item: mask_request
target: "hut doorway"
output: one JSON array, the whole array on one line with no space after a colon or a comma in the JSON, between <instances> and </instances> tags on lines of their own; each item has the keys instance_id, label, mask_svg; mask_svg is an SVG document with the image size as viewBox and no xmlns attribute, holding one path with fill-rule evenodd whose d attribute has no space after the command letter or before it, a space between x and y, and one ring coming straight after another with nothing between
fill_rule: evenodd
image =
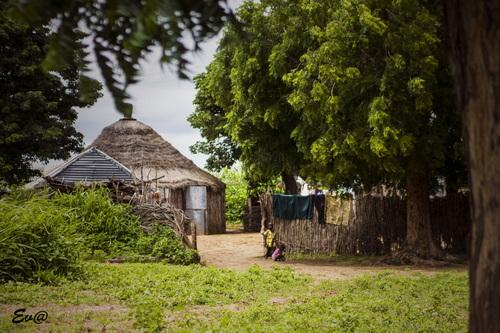
<instances>
[{"instance_id":1,"label":"hut doorway","mask_svg":"<svg viewBox=\"0 0 500 333\"><path fill-rule=\"evenodd\" d=\"M195 223L197 234L208 234L207 211L207 186L197 186L187 186L185 194L185 212L188 217Z\"/></svg>"}]
</instances>

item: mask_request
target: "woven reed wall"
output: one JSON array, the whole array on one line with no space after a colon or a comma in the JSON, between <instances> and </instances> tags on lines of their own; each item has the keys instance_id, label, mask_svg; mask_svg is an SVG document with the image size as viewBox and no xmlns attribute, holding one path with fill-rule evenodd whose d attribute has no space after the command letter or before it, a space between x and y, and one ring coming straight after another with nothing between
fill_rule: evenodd
<instances>
[{"instance_id":1,"label":"woven reed wall","mask_svg":"<svg viewBox=\"0 0 500 333\"><path fill-rule=\"evenodd\" d=\"M266 212L274 226L277 236L277 241L286 245L288 253L321 253L356 254L377 255L386 254L402 246L406 236L406 208L405 201L397 198L367 196L358 198L352 202L350 218L348 225L318 224L316 210L312 220L289 220L277 219L272 216L271 196L268 195L264 204ZM471 222L469 211L468 196L461 194L451 194L444 198L436 198L431 200L431 221L434 239L441 247L452 253L466 253Z\"/></svg>"}]
</instances>

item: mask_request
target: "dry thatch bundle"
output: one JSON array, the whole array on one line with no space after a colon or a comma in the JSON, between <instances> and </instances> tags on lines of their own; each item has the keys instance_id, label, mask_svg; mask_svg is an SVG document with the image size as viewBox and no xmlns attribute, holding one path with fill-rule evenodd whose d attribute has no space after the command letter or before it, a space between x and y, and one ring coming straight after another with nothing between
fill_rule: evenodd
<instances>
[{"instance_id":1,"label":"dry thatch bundle","mask_svg":"<svg viewBox=\"0 0 500 333\"><path fill-rule=\"evenodd\" d=\"M209 187L216 192L224 189L224 184L217 178L196 166L193 162L183 155L149 126L134 119L122 119L104 128L104 129L91 145L101 150L127 167L140 179L145 180L157 179L158 186L172 188L170 189L183 188L193 185L201 185Z\"/></svg>"}]
</instances>

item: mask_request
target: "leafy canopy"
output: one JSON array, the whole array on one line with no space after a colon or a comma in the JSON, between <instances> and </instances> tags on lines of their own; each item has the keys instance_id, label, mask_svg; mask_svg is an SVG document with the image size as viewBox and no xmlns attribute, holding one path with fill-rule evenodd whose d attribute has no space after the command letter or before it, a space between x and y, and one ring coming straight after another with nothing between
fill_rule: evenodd
<instances>
[{"instance_id":1,"label":"leafy canopy","mask_svg":"<svg viewBox=\"0 0 500 333\"><path fill-rule=\"evenodd\" d=\"M465 183L460 119L452 107L451 82L444 51L440 7L427 5L416 0L406 1L371 0L285 1L264 0L258 3L245 2L236 14L243 28L227 27L215 58L204 73L196 78L197 88L196 109L190 120L193 126L200 129L205 141L197 143L194 150L211 153L213 167L226 166L239 158L250 181L268 179L283 172L297 174L334 188L353 188L357 190L370 190L372 186L382 183L401 186L408 175L422 174L430 178L446 177L448 185L459 186Z\"/></svg>"},{"instance_id":2,"label":"leafy canopy","mask_svg":"<svg viewBox=\"0 0 500 333\"><path fill-rule=\"evenodd\" d=\"M71 52L71 61L56 72L45 72L40 65L47 54L47 47L53 35L45 27L30 27L16 22L0 14L0 93L0 179L10 183L20 183L39 173L31 167L34 162L46 162L50 159L67 159L70 153L80 151L82 143L82 135L73 127L78 114L73 107L87 107L93 104L100 95L101 84L94 80L81 80L80 52ZM82 34L75 34L75 42L83 38Z\"/></svg>"},{"instance_id":3,"label":"leafy canopy","mask_svg":"<svg viewBox=\"0 0 500 333\"><path fill-rule=\"evenodd\" d=\"M126 116L131 116L132 108L128 101L127 87L137 82L141 63L156 45L161 49L160 63L174 65L180 78L187 78L187 61L185 54L191 50L197 50L202 41L215 35L231 15L230 10L224 7L225 1L213 0L201 1L179 0L161 1L157 0L135 1L125 0L121 1L103 0L82 1L74 0L61 1L43 0L28 0L24 1L12 1L14 8L10 14L17 19L21 19L31 25L42 26L51 25L57 33L51 42L44 60L44 69L51 71L66 67L72 60L73 55L76 50L83 52L91 47L105 82L106 86L114 98L116 109ZM78 29L85 31L90 38L85 40L78 38ZM83 69L88 70L89 56L85 51L84 55L85 63ZM82 84L88 81L88 77L82 76L81 80Z\"/></svg>"},{"instance_id":4,"label":"leafy canopy","mask_svg":"<svg viewBox=\"0 0 500 333\"><path fill-rule=\"evenodd\" d=\"M376 183L398 183L407 176L417 173L433 176L448 176L463 169L461 152L460 119L452 106L451 88L448 65L445 60L440 12L439 7L426 5L419 1L352 0L348 1L331 1L330 19L326 25L309 27L310 37L317 41L318 47L310 49L302 55L300 65L284 76L284 80L294 89L287 99L301 118L292 134L298 146L310 162L305 169L307 173L326 183L368 189Z\"/></svg>"},{"instance_id":5,"label":"leafy canopy","mask_svg":"<svg viewBox=\"0 0 500 333\"><path fill-rule=\"evenodd\" d=\"M242 26L228 25L224 31L224 35L213 61L208 67L206 72L196 78L197 94L195 101L196 109L189 119L193 127L201 129L201 133L205 140L196 144L192 150L211 154L208 167L226 166L238 159L242 162L245 173L253 183L265 182L280 174L297 174L303 162L303 153L299 151L291 135L299 119L286 98L293 90L282 81L282 76L294 68L309 45L307 33L302 29L302 24L311 23L322 17L316 6L305 5L298 7L291 1L280 1L268 0L255 3L248 1L242 4L238 11L237 17Z\"/></svg>"}]
</instances>

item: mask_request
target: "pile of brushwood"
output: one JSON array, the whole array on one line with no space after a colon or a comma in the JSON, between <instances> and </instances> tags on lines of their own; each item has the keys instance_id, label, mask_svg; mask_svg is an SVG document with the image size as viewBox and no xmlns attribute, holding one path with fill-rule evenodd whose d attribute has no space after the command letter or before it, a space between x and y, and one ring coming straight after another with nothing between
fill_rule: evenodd
<instances>
[{"instance_id":1,"label":"pile of brushwood","mask_svg":"<svg viewBox=\"0 0 500 333\"><path fill-rule=\"evenodd\" d=\"M161 222L148 221L148 228L141 226L141 219L135 214L132 206L114 203L110 198L108 189L102 188L86 189L76 188L72 193L62 193L55 191L36 192L15 190L0 197L0 282L12 280L21 281L52 282L62 278L77 278L83 276L82 261L89 259L103 261L118 257L122 261L162 261L174 264L189 264L199 262L199 257L196 251L189 248L175 230Z\"/></svg>"}]
</instances>

